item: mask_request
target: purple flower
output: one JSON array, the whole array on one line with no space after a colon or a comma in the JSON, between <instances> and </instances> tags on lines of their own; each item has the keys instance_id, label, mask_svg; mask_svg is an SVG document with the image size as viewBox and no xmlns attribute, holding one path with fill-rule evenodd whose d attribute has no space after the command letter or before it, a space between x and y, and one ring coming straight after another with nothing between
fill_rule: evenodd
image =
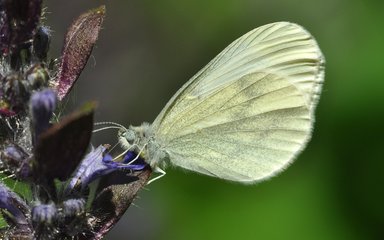
<instances>
[{"instance_id":1,"label":"purple flower","mask_svg":"<svg viewBox=\"0 0 384 240\"><path fill-rule=\"evenodd\" d=\"M118 170L133 171L143 170L147 165L142 160L140 164L133 164L127 165L126 163L130 162L136 155L132 152L128 152L124 157L124 161L120 162L113 161L112 155L104 153L108 147L101 145L89 153L88 153L79 166L74 175L70 181L66 192L70 192L74 189L80 188L80 191L83 191L91 182L100 177L111 173Z\"/></svg>"},{"instance_id":2,"label":"purple flower","mask_svg":"<svg viewBox=\"0 0 384 240\"><path fill-rule=\"evenodd\" d=\"M56 93L50 89L46 89L41 91L40 91L33 94L30 100L30 108L34 130L34 141L35 143L40 134L50 127L50 120L56 107L57 99Z\"/></svg>"},{"instance_id":3,"label":"purple flower","mask_svg":"<svg viewBox=\"0 0 384 240\"><path fill-rule=\"evenodd\" d=\"M31 161L31 159L28 153L19 146L15 144L10 144L2 151L1 155L1 159L2 163L8 170L9 171L15 174L18 179L26 179L30 176L31 172L30 159Z\"/></svg>"},{"instance_id":4,"label":"purple flower","mask_svg":"<svg viewBox=\"0 0 384 240\"><path fill-rule=\"evenodd\" d=\"M22 226L27 225L29 224L27 219L28 209L28 208L25 202L18 196L8 188L0 182L0 207L2 214L16 226L18 227ZM3 212L6 210L8 212Z\"/></svg>"},{"instance_id":5,"label":"purple flower","mask_svg":"<svg viewBox=\"0 0 384 240\"><path fill-rule=\"evenodd\" d=\"M46 223L51 224L57 217L57 209L55 205L56 204L51 203L49 204L43 204L37 205L32 208L32 220L36 223L40 224L42 223Z\"/></svg>"},{"instance_id":6,"label":"purple flower","mask_svg":"<svg viewBox=\"0 0 384 240\"><path fill-rule=\"evenodd\" d=\"M114 161L112 156L109 154L105 154L105 155L102 160L104 164L108 166L110 168L118 169L122 169L122 170L126 169L134 171L139 171L144 169L147 165L144 161L144 160L140 158L134 161L134 165L133 163L128 165L127 164L135 159L137 155L133 152L129 151L123 156L123 160L121 161Z\"/></svg>"},{"instance_id":7,"label":"purple flower","mask_svg":"<svg viewBox=\"0 0 384 240\"><path fill-rule=\"evenodd\" d=\"M104 152L108 147L101 145L95 149L92 149L92 151L86 155L76 170L74 175L71 179L68 186L66 191L68 192L79 187L82 191L87 185L98 177L109 173L113 171L113 169L107 167L102 161Z\"/></svg>"},{"instance_id":8,"label":"purple flower","mask_svg":"<svg viewBox=\"0 0 384 240\"><path fill-rule=\"evenodd\" d=\"M78 198L80 199L69 199L63 202L63 211L66 217L75 215L80 214L83 212L84 212L85 208L86 201L84 199Z\"/></svg>"}]
</instances>

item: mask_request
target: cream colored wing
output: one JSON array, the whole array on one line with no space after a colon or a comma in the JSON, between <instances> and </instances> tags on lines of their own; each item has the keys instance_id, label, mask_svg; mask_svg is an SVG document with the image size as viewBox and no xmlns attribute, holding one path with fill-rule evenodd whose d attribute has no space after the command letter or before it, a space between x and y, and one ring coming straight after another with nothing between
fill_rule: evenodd
<instances>
[{"instance_id":1,"label":"cream colored wing","mask_svg":"<svg viewBox=\"0 0 384 240\"><path fill-rule=\"evenodd\" d=\"M254 182L271 176L285 167L303 147L309 138L313 121L313 113L323 81L323 57L315 41L308 32L296 24L281 22L263 26L246 34L232 43L180 89L173 97L153 123L156 139L169 154L171 163L184 168L230 180L245 182Z\"/></svg>"}]
</instances>

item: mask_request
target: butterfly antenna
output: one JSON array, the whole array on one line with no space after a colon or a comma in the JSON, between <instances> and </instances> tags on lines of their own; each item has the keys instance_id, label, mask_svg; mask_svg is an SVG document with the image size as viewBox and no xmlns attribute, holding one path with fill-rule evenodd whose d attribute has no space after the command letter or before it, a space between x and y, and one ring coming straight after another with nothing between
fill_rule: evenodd
<instances>
[{"instance_id":1,"label":"butterfly antenna","mask_svg":"<svg viewBox=\"0 0 384 240\"><path fill-rule=\"evenodd\" d=\"M122 129L120 127L112 126L108 126L110 127L105 127L93 130L93 133L96 133L104 130L111 129Z\"/></svg>"},{"instance_id":2,"label":"butterfly antenna","mask_svg":"<svg viewBox=\"0 0 384 240\"><path fill-rule=\"evenodd\" d=\"M105 130L110 129L122 129L126 131L127 130L123 125L113 122L98 122L94 123L95 126L104 125L111 125L106 127L105 127L94 130L93 129L93 133L94 133Z\"/></svg>"},{"instance_id":3,"label":"butterfly antenna","mask_svg":"<svg viewBox=\"0 0 384 240\"><path fill-rule=\"evenodd\" d=\"M112 125L117 126L121 128L126 129L123 125L113 122L106 121L104 122L97 122L93 124L96 125Z\"/></svg>"}]
</instances>

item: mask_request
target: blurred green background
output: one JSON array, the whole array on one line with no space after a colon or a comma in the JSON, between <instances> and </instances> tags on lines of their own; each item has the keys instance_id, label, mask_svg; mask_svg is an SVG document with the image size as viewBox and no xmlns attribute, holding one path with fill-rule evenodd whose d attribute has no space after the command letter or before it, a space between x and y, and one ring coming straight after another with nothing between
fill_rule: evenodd
<instances>
[{"instance_id":1,"label":"blurred green background","mask_svg":"<svg viewBox=\"0 0 384 240\"><path fill-rule=\"evenodd\" d=\"M165 177L149 186L141 192L139 198L106 239L186 239L326 239L349 240L384 239L384 153L384 0L289 0L213 0L175 1L121 0L110 1L82 0L58 1L46 0L47 9L46 22L53 28L52 57L59 57L63 35L73 18L90 8L105 3L107 7L107 17L96 47L72 99L74 104L79 105L86 100L95 99L100 103L96 119L100 121L114 121L126 125L152 121L176 90L228 44L248 31L263 24L284 20L298 23L308 29L316 38L326 58L326 79L316 116L316 123L312 141L291 167L277 177L254 186L244 186L176 169L169 168ZM115 140L114 133L102 133L109 139Z\"/></svg>"}]
</instances>

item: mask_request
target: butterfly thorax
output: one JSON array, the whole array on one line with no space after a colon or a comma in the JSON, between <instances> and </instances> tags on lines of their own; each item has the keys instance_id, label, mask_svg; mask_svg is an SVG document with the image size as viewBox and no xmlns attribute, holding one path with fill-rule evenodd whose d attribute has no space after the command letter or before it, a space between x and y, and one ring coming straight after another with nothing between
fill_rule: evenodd
<instances>
[{"instance_id":1,"label":"butterfly thorax","mask_svg":"<svg viewBox=\"0 0 384 240\"><path fill-rule=\"evenodd\" d=\"M154 168L160 165L164 165L165 161L168 157L167 153L158 141L156 141L156 137L152 127L149 123L144 123L139 126L131 126L127 129L121 129L118 134L119 141L122 148L126 150L133 151L138 154L153 168Z\"/></svg>"}]
</instances>

